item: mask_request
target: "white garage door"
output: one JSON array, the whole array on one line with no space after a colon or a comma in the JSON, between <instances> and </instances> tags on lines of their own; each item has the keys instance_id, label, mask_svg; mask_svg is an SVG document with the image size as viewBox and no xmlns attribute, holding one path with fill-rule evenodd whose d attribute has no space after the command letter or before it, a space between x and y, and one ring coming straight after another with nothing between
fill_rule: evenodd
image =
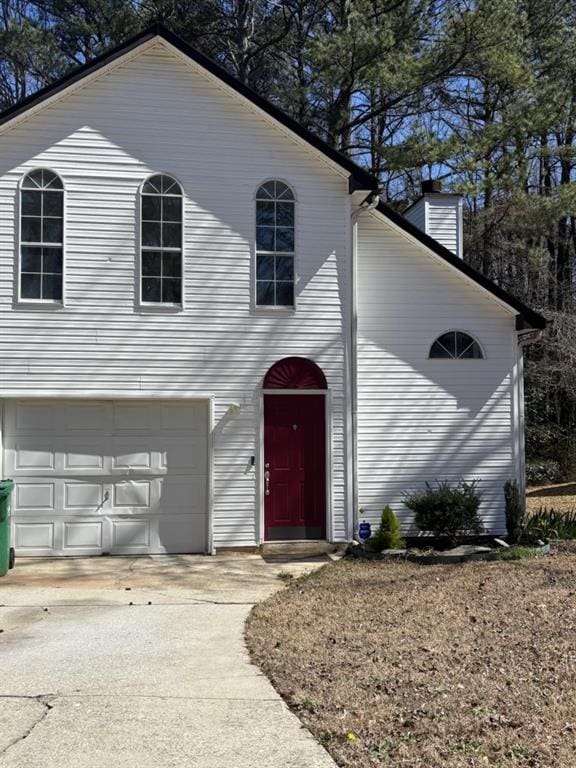
<instances>
[{"instance_id":1,"label":"white garage door","mask_svg":"<svg viewBox=\"0 0 576 768\"><path fill-rule=\"evenodd\" d=\"M4 401L4 476L15 480L12 504L14 546L20 555L58 555L174 553L206 551L207 527L207 463L208 407L206 402L163 401Z\"/></svg>"}]
</instances>

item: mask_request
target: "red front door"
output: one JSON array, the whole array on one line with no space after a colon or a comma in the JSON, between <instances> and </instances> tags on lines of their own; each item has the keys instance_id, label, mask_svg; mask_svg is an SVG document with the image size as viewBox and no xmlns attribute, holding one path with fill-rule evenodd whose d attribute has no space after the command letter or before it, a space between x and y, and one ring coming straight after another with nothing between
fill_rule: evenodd
<instances>
[{"instance_id":1,"label":"red front door","mask_svg":"<svg viewBox=\"0 0 576 768\"><path fill-rule=\"evenodd\" d=\"M324 539L326 535L326 447L325 424L325 397L321 395L264 395L265 541L280 540Z\"/></svg>"}]
</instances>

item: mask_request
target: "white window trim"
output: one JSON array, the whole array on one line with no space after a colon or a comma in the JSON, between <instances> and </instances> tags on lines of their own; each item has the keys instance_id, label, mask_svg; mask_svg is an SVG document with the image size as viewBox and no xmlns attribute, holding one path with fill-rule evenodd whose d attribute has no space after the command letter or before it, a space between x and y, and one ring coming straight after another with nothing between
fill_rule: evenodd
<instances>
[{"instance_id":1,"label":"white window trim","mask_svg":"<svg viewBox=\"0 0 576 768\"><path fill-rule=\"evenodd\" d=\"M250 309L253 314L268 316L290 316L296 313L298 306L297 288L298 280L298 255L300 251L300 235L299 206L294 184L283 177L274 176L265 178L257 184L252 197L253 236ZM257 258L260 253L267 253L258 251L257 246L257 219L256 210L258 190L269 181L278 181L289 187L293 195L294 211L294 233L293 271L293 304L289 306L279 305L258 305L257 300Z\"/></svg>"},{"instance_id":2,"label":"white window trim","mask_svg":"<svg viewBox=\"0 0 576 768\"><path fill-rule=\"evenodd\" d=\"M186 302L185 295L185 253L184 249L185 239L185 223L186 201L184 186L178 177L167 171L157 171L147 174L140 183L137 192L136 225L136 246L137 264L135 272L136 279L135 294L135 311L142 313L167 313L178 313L184 310ZM181 303L146 302L142 300L142 256L143 252L142 245L142 214L143 186L150 179L159 175L168 176L179 185L181 192L181 239L180 243L181 261Z\"/></svg>"},{"instance_id":3,"label":"white window trim","mask_svg":"<svg viewBox=\"0 0 576 768\"><path fill-rule=\"evenodd\" d=\"M428 345L427 350L427 360L440 361L443 363L466 362L472 362L477 363L487 359L487 357L484 345L480 342L475 334L463 328L460 327L456 328L449 328L436 334ZM434 344L442 336L448 333L459 333L467 334L479 347L482 354L482 358L471 358L449 357L443 358L435 357L431 357L431 351Z\"/></svg>"},{"instance_id":4,"label":"white window trim","mask_svg":"<svg viewBox=\"0 0 576 768\"><path fill-rule=\"evenodd\" d=\"M22 174L17 185L15 205L16 230L15 255L17 268L15 271L16 283L14 287L15 305L19 307L47 310L58 310L66 307L66 263L67 219L66 215L67 205L67 190L65 181L61 173L46 165L40 165L25 170ZM32 173L39 170L46 170L57 175L61 182L63 198L62 221L63 225L62 234L62 300L21 298L21 265L22 233L22 186L25 178Z\"/></svg>"}]
</instances>

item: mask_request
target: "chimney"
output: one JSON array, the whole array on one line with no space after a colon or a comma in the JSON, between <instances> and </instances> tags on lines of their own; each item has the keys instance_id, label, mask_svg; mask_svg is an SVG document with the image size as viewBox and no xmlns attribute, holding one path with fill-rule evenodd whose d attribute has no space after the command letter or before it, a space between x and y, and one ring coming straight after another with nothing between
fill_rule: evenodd
<instances>
[{"instance_id":1,"label":"chimney","mask_svg":"<svg viewBox=\"0 0 576 768\"><path fill-rule=\"evenodd\" d=\"M461 195L442 192L442 185L440 180L430 180L422 181L421 190L423 194L404 213L405 218L460 258L463 258L463 200Z\"/></svg>"}]
</instances>

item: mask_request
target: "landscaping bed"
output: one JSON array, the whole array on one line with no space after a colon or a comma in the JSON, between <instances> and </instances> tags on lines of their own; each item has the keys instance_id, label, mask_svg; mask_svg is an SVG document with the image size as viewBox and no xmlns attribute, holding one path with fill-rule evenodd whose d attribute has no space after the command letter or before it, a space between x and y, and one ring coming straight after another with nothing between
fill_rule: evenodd
<instances>
[{"instance_id":1,"label":"landscaping bed","mask_svg":"<svg viewBox=\"0 0 576 768\"><path fill-rule=\"evenodd\" d=\"M488 562L423 567L409 562L340 561L305 579L297 581L254 609L247 625L247 640L252 656L297 714L342 767L447 768L489 766L496 768L526 767L573 768L576 761L576 562L574 545L563 543L548 557L512 562Z\"/></svg>"}]
</instances>

